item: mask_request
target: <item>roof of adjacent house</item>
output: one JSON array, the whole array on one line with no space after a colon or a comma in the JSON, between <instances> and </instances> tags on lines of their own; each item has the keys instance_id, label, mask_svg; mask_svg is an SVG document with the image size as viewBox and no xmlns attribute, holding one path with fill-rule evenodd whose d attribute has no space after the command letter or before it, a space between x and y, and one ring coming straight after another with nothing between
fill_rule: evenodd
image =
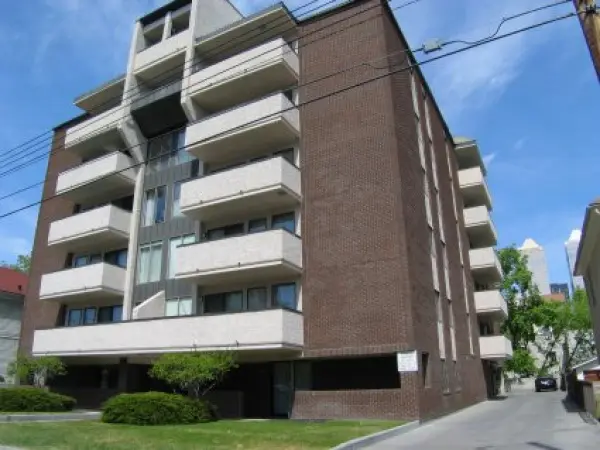
<instances>
[{"instance_id":1,"label":"roof of adjacent house","mask_svg":"<svg viewBox=\"0 0 600 450\"><path fill-rule=\"evenodd\" d=\"M15 294L21 295L25 295L27 289L28 279L27 275L15 270L7 268L0 267L0 291Z\"/></svg>"}]
</instances>

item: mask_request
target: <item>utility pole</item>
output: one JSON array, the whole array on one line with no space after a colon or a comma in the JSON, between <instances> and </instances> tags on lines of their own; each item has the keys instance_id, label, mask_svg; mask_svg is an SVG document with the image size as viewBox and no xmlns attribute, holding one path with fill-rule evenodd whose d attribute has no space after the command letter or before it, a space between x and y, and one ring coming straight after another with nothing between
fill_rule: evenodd
<instances>
[{"instance_id":1,"label":"utility pole","mask_svg":"<svg viewBox=\"0 0 600 450\"><path fill-rule=\"evenodd\" d=\"M595 0L573 0L582 27L597 74L599 80L600 82L600 13L597 8Z\"/></svg>"}]
</instances>

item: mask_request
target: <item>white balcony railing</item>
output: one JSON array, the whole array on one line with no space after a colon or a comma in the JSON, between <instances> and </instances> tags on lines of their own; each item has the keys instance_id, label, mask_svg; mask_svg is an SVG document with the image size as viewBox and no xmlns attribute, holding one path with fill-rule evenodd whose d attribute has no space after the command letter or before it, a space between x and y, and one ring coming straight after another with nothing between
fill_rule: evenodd
<instances>
[{"instance_id":1,"label":"white balcony railing","mask_svg":"<svg viewBox=\"0 0 600 450\"><path fill-rule=\"evenodd\" d=\"M193 180L183 184L181 188L180 208L184 214L198 219L207 220L216 216L223 217L248 211L254 211L265 209L283 208L298 204L301 197L300 170L282 157L278 157L221 172Z\"/></svg>"},{"instance_id":2,"label":"white balcony railing","mask_svg":"<svg viewBox=\"0 0 600 450\"><path fill-rule=\"evenodd\" d=\"M233 349L240 351L248 350L257 351L297 352L303 347L303 318L299 312L280 309L220 315L194 316L141 320L84 326L37 330L34 335L33 354L66 356L81 355L140 355L170 352L203 351Z\"/></svg>"},{"instance_id":3,"label":"white balcony railing","mask_svg":"<svg viewBox=\"0 0 600 450\"><path fill-rule=\"evenodd\" d=\"M490 210L492 206L492 201L485 177L480 167L468 168L470 169L459 170L458 174L459 178L459 183L464 202L468 207L485 205Z\"/></svg>"},{"instance_id":4,"label":"white balcony railing","mask_svg":"<svg viewBox=\"0 0 600 450\"><path fill-rule=\"evenodd\" d=\"M479 340L480 348L480 355L482 359L489 360L495 360L495 361L508 359L512 358L513 352L511 343L509 339L502 335L495 335L493 336L480 336Z\"/></svg>"},{"instance_id":5,"label":"white balcony railing","mask_svg":"<svg viewBox=\"0 0 600 450\"><path fill-rule=\"evenodd\" d=\"M186 149L201 160L208 163L229 160L249 154L253 152L292 146L299 135L299 111L283 93L277 93L264 98L226 111L195 123L187 127L186 136Z\"/></svg>"},{"instance_id":6,"label":"white balcony railing","mask_svg":"<svg viewBox=\"0 0 600 450\"><path fill-rule=\"evenodd\" d=\"M182 246L176 249L176 278L192 279L199 284L211 284L226 281L232 279L239 281L243 279L270 278L298 275L301 271L302 265L302 255L301 238L284 230L270 230L251 234Z\"/></svg>"},{"instance_id":7,"label":"white balcony railing","mask_svg":"<svg viewBox=\"0 0 600 450\"><path fill-rule=\"evenodd\" d=\"M39 297L42 300L53 300L68 301L91 300L96 298L123 297L126 269L106 263L98 263L85 266L68 269L42 275Z\"/></svg>"},{"instance_id":8,"label":"white balcony railing","mask_svg":"<svg viewBox=\"0 0 600 450\"><path fill-rule=\"evenodd\" d=\"M469 235L469 239L472 245L477 248L482 247L494 246L497 242L497 235L495 227L490 215L489 211L486 206L475 206L477 207L465 208L463 212L466 229Z\"/></svg>"},{"instance_id":9,"label":"white balcony railing","mask_svg":"<svg viewBox=\"0 0 600 450\"><path fill-rule=\"evenodd\" d=\"M483 283L499 282L502 277L502 270L500 262L495 251L492 247L485 247L487 248L473 249L469 249L470 266L474 277Z\"/></svg>"},{"instance_id":10,"label":"white balcony railing","mask_svg":"<svg viewBox=\"0 0 600 450\"><path fill-rule=\"evenodd\" d=\"M479 291L475 292L475 305L477 314L486 315L492 315L497 316L502 319L506 318L508 313L507 310L507 305L499 290L490 290L486 291Z\"/></svg>"},{"instance_id":11,"label":"white balcony railing","mask_svg":"<svg viewBox=\"0 0 600 450\"><path fill-rule=\"evenodd\" d=\"M65 148L72 148L75 152L80 147L88 148L86 144L94 145L98 147L102 146L102 137L107 135L113 135L117 133L118 127L120 122L123 117L123 108L119 105L101 113L67 129L65 136ZM107 143L112 143L114 139L107 139Z\"/></svg>"},{"instance_id":12,"label":"white balcony railing","mask_svg":"<svg viewBox=\"0 0 600 450\"><path fill-rule=\"evenodd\" d=\"M150 71L155 72L160 71L161 66L171 66L173 63L173 59L181 58L185 53L188 44L192 38L190 30L188 29L168 38L145 49L135 55L134 70L135 75L139 75L146 71Z\"/></svg>"},{"instance_id":13,"label":"white balcony railing","mask_svg":"<svg viewBox=\"0 0 600 450\"><path fill-rule=\"evenodd\" d=\"M298 56L291 48L284 39L279 38L263 44L200 70L190 77L187 95L202 107L214 111L247 101L253 98L258 98L276 90L288 88L297 82L299 70L299 61Z\"/></svg>"},{"instance_id":14,"label":"white balcony railing","mask_svg":"<svg viewBox=\"0 0 600 450\"><path fill-rule=\"evenodd\" d=\"M110 204L56 221L51 223L48 239L48 245L59 245L68 250L85 249L89 251L117 246L121 243L125 244L128 240L131 217L132 213Z\"/></svg>"},{"instance_id":15,"label":"white balcony railing","mask_svg":"<svg viewBox=\"0 0 600 450\"><path fill-rule=\"evenodd\" d=\"M135 183L135 172L132 159L120 152L114 152L108 155L90 161L59 174L56 185L56 195L64 194L75 200L94 199L99 201L105 197L113 197L117 194L133 193L133 187ZM96 182L102 183L97 185Z\"/></svg>"}]
</instances>

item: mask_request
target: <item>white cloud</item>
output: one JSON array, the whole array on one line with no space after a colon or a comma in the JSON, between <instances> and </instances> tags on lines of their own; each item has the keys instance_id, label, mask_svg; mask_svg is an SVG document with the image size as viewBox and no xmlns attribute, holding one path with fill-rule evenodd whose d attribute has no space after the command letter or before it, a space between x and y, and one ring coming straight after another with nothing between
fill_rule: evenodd
<instances>
[{"instance_id":1,"label":"white cloud","mask_svg":"<svg viewBox=\"0 0 600 450\"><path fill-rule=\"evenodd\" d=\"M482 157L484 164L488 169L492 162L496 157L496 153L492 153L486 155Z\"/></svg>"}]
</instances>

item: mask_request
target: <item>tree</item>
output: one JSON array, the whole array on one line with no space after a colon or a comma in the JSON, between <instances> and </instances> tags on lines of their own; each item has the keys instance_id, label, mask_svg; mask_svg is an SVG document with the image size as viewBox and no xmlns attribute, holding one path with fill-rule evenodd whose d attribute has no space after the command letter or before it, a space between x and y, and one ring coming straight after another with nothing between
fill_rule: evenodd
<instances>
[{"instance_id":1,"label":"tree","mask_svg":"<svg viewBox=\"0 0 600 450\"><path fill-rule=\"evenodd\" d=\"M9 268L23 273L28 274L30 269L31 261L31 255L17 255L17 262L13 264L10 264L3 261L0 265L3 267Z\"/></svg>"},{"instance_id":2,"label":"tree","mask_svg":"<svg viewBox=\"0 0 600 450\"><path fill-rule=\"evenodd\" d=\"M176 386L197 398L203 396L211 389L222 380L229 371L237 367L233 352L191 352L189 353L180 353L164 354L159 357L150 370L150 376L162 380L171 385Z\"/></svg>"},{"instance_id":3,"label":"tree","mask_svg":"<svg viewBox=\"0 0 600 450\"><path fill-rule=\"evenodd\" d=\"M532 374L537 372L535 361L533 357L528 350L524 349L518 349L514 350L512 358L505 362L505 370L512 372L519 374L526 375Z\"/></svg>"},{"instance_id":4,"label":"tree","mask_svg":"<svg viewBox=\"0 0 600 450\"><path fill-rule=\"evenodd\" d=\"M47 381L56 376L66 374L66 369L64 364L58 357L52 356L31 357L22 354L18 354L15 360L9 363L7 370L8 375L21 381L31 382L38 387L43 387Z\"/></svg>"},{"instance_id":5,"label":"tree","mask_svg":"<svg viewBox=\"0 0 600 450\"><path fill-rule=\"evenodd\" d=\"M536 308L543 303L542 298L537 287L533 282L532 275L527 266L527 258L513 246L499 250L498 254L504 276L501 285L501 293L507 303L508 311L508 317L501 329L512 341L513 352L520 349L526 351L530 343L534 342L536 338L536 325L540 318L536 314Z\"/></svg>"},{"instance_id":6,"label":"tree","mask_svg":"<svg viewBox=\"0 0 600 450\"><path fill-rule=\"evenodd\" d=\"M565 360L565 370L570 370L573 364L577 364L593 357L596 352L590 311L588 299L585 290L581 289L576 289L573 295L569 308L570 314L569 329L572 339L565 339L565 345L568 356ZM572 343L572 349L568 348Z\"/></svg>"}]
</instances>

